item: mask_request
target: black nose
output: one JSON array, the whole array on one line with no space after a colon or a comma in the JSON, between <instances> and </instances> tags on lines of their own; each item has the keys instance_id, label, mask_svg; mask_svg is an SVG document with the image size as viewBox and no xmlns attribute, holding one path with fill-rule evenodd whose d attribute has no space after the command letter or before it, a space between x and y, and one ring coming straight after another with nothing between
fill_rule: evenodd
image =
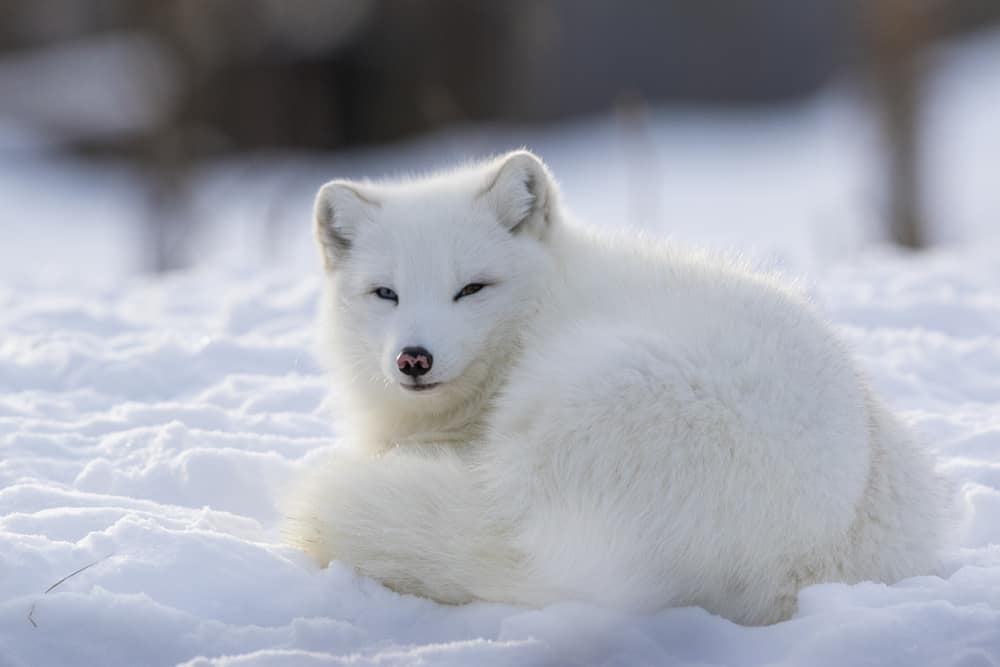
<instances>
[{"instance_id":1,"label":"black nose","mask_svg":"<svg viewBox=\"0 0 1000 667\"><path fill-rule=\"evenodd\" d=\"M397 357L396 362L398 368L403 374L416 377L426 374L432 368L433 362L433 355L423 347L404 347Z\"/></svg>"}]
</instances>

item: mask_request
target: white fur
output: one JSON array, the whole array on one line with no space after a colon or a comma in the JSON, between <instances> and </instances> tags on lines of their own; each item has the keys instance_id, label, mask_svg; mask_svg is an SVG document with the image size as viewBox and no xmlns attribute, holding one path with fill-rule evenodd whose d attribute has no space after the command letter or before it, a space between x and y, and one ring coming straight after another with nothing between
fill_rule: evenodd
<instances>
[{"instance_id":1,"label":"white fur","mask_svg":"<svg viewBox=\"0 0 1000 667\"><path fill-rule=\"evenodd\" d=\"M779 278L630 232L593 230L565 220L552 177L535 156L524 151L421 180L380 184L334 181L319 191L316 229L327 268L322 349L331 368L346 448L296 486L287 536L323 563L339 559L396 590L454 603L481 600L530 605L573 599L640 610L695 604L744 624L771 623L792 614L800 586L823 581L893 580L933 572L947 497L927 455L878 401L835 336L803 296ZM421 394L402 389L394 355L406 345L424 345L435 357L426 381L442 385ZM494 283L475 294L453 301L463 284ZM398 305L370 293L382 285L398 292Z\"/></svg>"}]
</instances>

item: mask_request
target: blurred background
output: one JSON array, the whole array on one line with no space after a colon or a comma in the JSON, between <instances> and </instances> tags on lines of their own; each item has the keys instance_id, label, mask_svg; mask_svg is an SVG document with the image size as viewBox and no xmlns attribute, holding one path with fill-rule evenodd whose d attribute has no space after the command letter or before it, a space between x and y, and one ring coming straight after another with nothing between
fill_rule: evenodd
<instances>
[{"instance_id":1,"label":"blurred background","mask_svg":"<svg viewBox=\"0 0 1000 667\"><path fill-rule=\"evenodd\" d=\"M67 280L153 274L201 264L315 266L309 228L312 194L325 179L419 172L525 145L539 152L562 182L570 208L596 223L638 225L694 241L749 244L790 264L831 260L875 243L916 250L991 234L1000 212L1000 0L504 0L156 0L0 0L0 275Z\"/></svg>"}]
</instances>

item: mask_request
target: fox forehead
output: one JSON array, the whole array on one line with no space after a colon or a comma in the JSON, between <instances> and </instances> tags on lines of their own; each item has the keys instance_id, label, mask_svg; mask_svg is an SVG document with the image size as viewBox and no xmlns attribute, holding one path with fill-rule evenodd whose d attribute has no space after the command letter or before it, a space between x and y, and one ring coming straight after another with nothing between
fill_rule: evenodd
<instances>
[{"instance_id":1,"label":"fox forehead","mask_svg":"<svg viewBox=\"0 0 1000 667\"><path fill-rule=\"evenodd\" d=\"M381 208L373 213L370 220L360 228L348 263L359 281L381 281L411 288L434 285L499 280L503 269L515 261L510 234L499 225L489 211L466 202L462 205L441 206L440 198L418 200L409 197L401 199L387 198Z\"/></svg>"},{"instance_id":2,"label":"fox forehead","mask_svg":"<svg viewBox=\"0 0 1000 667\"><path fill-rule=\"evenodd\" d=\"M556 194L543 164L526 151L515 151L497 160L417 180L384 182L333 180L321 186L314 203L314 232L327 273L362 270L398 279L425 276L462 276L500 264L509 267L508 273L518 273L518 265L538 260L548 234Z\"/></svg>"}]
</instances>

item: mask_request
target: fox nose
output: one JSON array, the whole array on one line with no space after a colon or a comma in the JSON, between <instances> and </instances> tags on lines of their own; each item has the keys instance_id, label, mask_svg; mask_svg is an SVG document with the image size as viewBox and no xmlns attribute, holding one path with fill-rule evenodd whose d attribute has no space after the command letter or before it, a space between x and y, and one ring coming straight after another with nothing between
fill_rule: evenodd
<instances>
[{"instance_id":1,"label":"fox nose","mask_svg":"<svg viewBox=\"0 0 1000 667\"><path fill-rule=\"evenodd\" d=\"M403 374L414 377L424 375L432 368L433 362L433 357L430 352L423 347L404 347L396 359L397 367Z\"/></svg>"}]
</instances>

